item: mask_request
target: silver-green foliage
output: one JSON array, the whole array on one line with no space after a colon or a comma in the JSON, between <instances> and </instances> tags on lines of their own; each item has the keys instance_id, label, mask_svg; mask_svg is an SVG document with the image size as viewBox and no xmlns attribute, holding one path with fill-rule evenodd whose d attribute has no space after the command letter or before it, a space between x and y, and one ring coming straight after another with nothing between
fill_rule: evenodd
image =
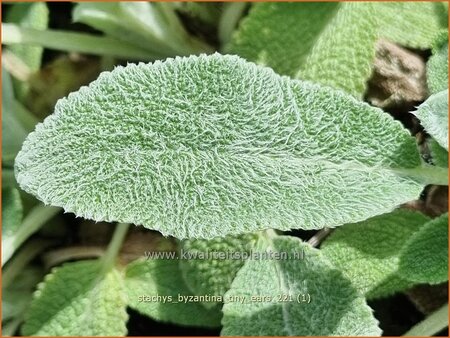
<instances>
[{"instance_id":1,"label":"silver-green foliage","mask_svg":"<svg viewBox=\"0 0 450 338\"><path fill-rule=\"evenodd\" d=\"M351 224L347 224L334 231L322 244L322 252L353 284L359 290L369 298L377 298L387 296L399 291L404 290L413 285L410 281L400 278L398 274L400 253L407 240L430 219L419 212L399 209L391 213L378 216L362 222Z\"/></svg>"},{"instance_id":2,"label":"silver-green foliage","mask_svg":"<svg viewBox=\"0 0 450 338\"><path fill-rule=\"evenodd\" d=\"M445 148L441 147L437 141L433 139L430 139L427 141L431 157L431 160L434 165L446 168L448 168L448 152Z\"/></svg>"},{"instance_id":3,"label":"silver-green foliage","mask_svg":"<svg viewBox=\"0 0 450 338\"><path fill-rule=\"evenodd\" d=\"M187 297L194 296L184 282L179 268L179 264L177 260L168 260L164 259L152 260L146 260L142 259L133 262L127 267L125 279L125 283L130 307L145 315L149 316L156 320L188 326L219 327L222 314L219 308L216 307L208 310L202 306L200 302L192 299L186 302L183 301L179 302L178 296L181 295ZM149 300L144 297L158 296L166 298L158 300Z\"/></svg>"},{"instance_id":4,"label":"silver-green foliage","mask_svg":"<svg viewBox=\"0 0 450 338\"><path fill-rule=\"evenodd\" d=\"M17 230L22 222L23 210L22 204L19 192L17 189L11 187L3 189L2 190L2 240L5 240L5 238L14 234Z\"/></svg>"},{"instance_id":5,"label":"silver-green foliage","mask_svg":"<svg viewBox=\"0 0 450 338\"><path fill-rule=\"evenodd\" d=\"M185 253L187 259L180 260L180 267L184 280L192 292L197 295L212 295L223 296L230 286L236 274L245 262L245 255L250 253L257 239L257 234L250 234L239 236L231 236L209 240L187 240L183 242L181 248ZM235 255L230 258L220 258L219 254L228 255ZM208 302L203 305L208 307L215 306L215 302L209 303Z\"/></svg>"},{"instance_id":6,"label":"silver-green foliage","mask_svg":"<svg viewBox=\"0 0 450 338\"><path fill-rule=\"evenodd\" d=\"M340 271L333 267L319 251L293 237L279 237L270 240L262 252L269 250L290 255L304 251L304 260L291 259L272 260L256 259L247 261L244 266L238 273L230 289L225 296L224 314L222 335L259 336L328 336L332 335L355 336L376 336L381 334L371 310L367 305L364 298L353 288L350 281L345 278ZM228 297L247 297L244 303L227 301ZM271 298L261 301L251 300L251 296L267 296ZM308 294L310 298L310 303L301 301L308 298Z\"/></svg>"},{"instance_id":7,"label":"silver-green foliage","mask_svg":"<svg viewBox=\"0 0 450 338\"><path fill-rule=\"evenodd\" d=\"M64 207L66 211L91 219L140 224L179 238L210 238L272 228L283 230L294 228L316 229L357 221L392 210L395 206L417 197L423 185L405 175L417 171L420 161L414 140L399 123L386 114L341 92L277 75L272 70L245 61L238 57L215 54L172 59L161 62L118 67L112 72L103 74L94 82L58 102L54 112L28 136L15 162L16 178L22 189L36 196L45 203Z\"/></svg>"},{"instance_id":8,"label":"silver-green foliage","mask_svg":"<svg viewBox=\"0 0 450 338\"><path fill-rule=\"evenodd\" d=\"M422 185L399 176L396 171L403 168L414 168L420 164L414 141L400 125L382 112L341 93L303 82L293 81L234 56L217 55L171 59L151 65L129 65L101 75L97 81L57 103L54 113L29 136L16 160L17 180L23 189L38 196L43 202L60 206L81 216L94 219L138 223L181 238L192 237L207 237L245 232L266 228L289 229L295 227L319 228L361 219L390 210L394 205L413 199L419 192ZM329 209L329 214L316 211Z\"/></svg>"},{"instance_id":9,"label":"silver-green foliage","mask_svg":"<svg viewBox=\"0 0 450 338\"><path fill-rule=\"evenodd\" d=\"M427 63L427 81L430 92L434 94L447 89L448 87L448 31L443 33L439 34L434 43L433 50L433 54Z\"/></svg>"},{"instance_id":10,"label":"silver-green foliage","mask_svg":"<svg viewBox=\"0 0 450 338\"><path fill-rule=\"evenodd\" d=\"M31 305L26 315L22 331L23 335L56 336L121 336L126 334L126 322L128 317L126 311L126 295L124 289L123 280L119 271L113 269L107 272L101 272L102 266L99 261L82 261L73 263L68 263L61 267L53 270L38 287Z\"/></svg>"},{"instance_id":11,"label":"silver-green foliage","mask_svg":"<svg viewBox=\"0 0 450 338\"><path fill-rule=\"evenodd\" d=\"M413 114L419 119L421 124L430 135L444 148L448 151L448 89L432 95L423 103L417 109Z\"/></svg>"},{"instance_id":12,"label":"silver-green foliage","mask_svg":"<svg viewBox=\"0 0 450 338\"><path fill-rule=\"evenodd\" d=\"M400 258L399 272L402 277L417 283L424 283L435 284L444 282L448 280L448 213L447 213L435 219L434 219L423 226L419 231L409 238L402 251Z\"/></svg>"}]
</instances>

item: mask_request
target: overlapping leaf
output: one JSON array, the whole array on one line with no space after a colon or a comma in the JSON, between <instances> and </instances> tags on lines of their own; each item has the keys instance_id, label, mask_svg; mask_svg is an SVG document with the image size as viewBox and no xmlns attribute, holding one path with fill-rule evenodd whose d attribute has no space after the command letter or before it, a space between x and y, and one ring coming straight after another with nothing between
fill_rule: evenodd
<instances>
[{"instance_id":1,"label":"overlapping leaf","mask_svg":"<svg viewBox=\"0 0 450 338\"><path fill-rule=\"evenodd\" d=\"M188 298L179 300L179 295L187 297L194 296L190 291L184 282L179 267L178 260L170 260L160 259L158 260L139 260L132 263L127 267L125 280L129 303L130 307L145 315L149 316L156 320L174 323L187 326L193 326L216 327L220 326L221 313L220 308L215 308L208 310L202 306L200 301ZM204 294L195 296L206 296ZM155 298L159 295L159 299Z\"/></svg>"},{"instance_id":2,"label":"overlapping leaf","mask_svg":"<svg viewBox=\"0 0 450 338\"><path fill-rule=\"evenodd\" d=\"M434 94L447 89L448 87L448 32L444 32L446 33L442 33L437 37L433 47L433 54L427 63L427 81L430 92Z\"/></svg>"},{"instance_id":3,"label":"overlapping leaf","mask_svg":"<svg viewBox=\"0 0 450 338\"><path fill-rule=\"evenodd\" d=\"M433 39L437 32L446 27L445 8L439 3L421 3L401 2L377 3L263 3L255 4L246 18L242 22L231 43L225 51L237 54L251 61L272 67L276 72L329 85L346 91L360 98L365 91L365 84L370 75L375 54L375 43L378 38L382 37L407 46L419 48L430 48Z\"/></svg>"},{"instance_id":4,"label":"overlapping leaf","mask_svg":"<svg viewBox=\"0 0 450 338\"><path fill-rule=\"evenodd\" d=\"M291 237L279 237L272 240L266 249L280 253L287 253L287 259L273 260L256 259L247 261L244 266L238 273L230 289L225 296L224 314L222 335L259 336L362 336L367 335L376 336L381 334L371 310L366 304L364 299L353 287L349 281L322 256L318 250L302 243L299 239ZM294 253L304 252L304 260L294 259ZM245 297L245 302L226 301L234 297ZM262 300L251 300L255 296L262 296L269 297ZM309 298L310 302L304 301Z\"/></svg>"},{"instance_id":5,"label":"overlapping leaf","mask_svg":"<svg viewBox=\"0 0 450 338\"><path fill-rule=\"evenodd\" d=\"M398 210L391 213L375 217L359 223L347 224L335 230L329 238L322 244L322 252L353 284L359 290L369 298L376 298L386 296L410 287L413 283L399 277L398 274L400 253L407 240L430 219L421 213L404 210Z\"/></svg>"},{"instance_id":6,"label":"overlapping leaf","mask_svg":"<svg viewBox=\"0 0 450 338\"><path fill-rule=\"evenodd\" d=\"M215 55L170 59L163 62L118 67L112 73L103 73L97 81L57 103L54 114L48 118L29 135L16 159L16 177L21 187L46 203L64 207L66 211L91 219L140 224L179 238L210 238L272 228L283 230L300 227L314 229L362 220L391 210L394 206L416 198L422 189L422 184L406 176L411 170L417 173L420 162L414 139L400 124L381 111L340 92L279 76L269 69L246 62L238 57Z\"/></svg>"},{"instance_id":7,"label":"overlapping leaf","mask_svg":"<svg viewBox=\"0 0 450 338\"><path fill-rule=\"evenodd\" d=\"M79 261L81 262L69 263L56 269L46 277L44 282L40 284L35 294L34 299L26 316L22 331L23 335L56 336L121 336L126 334L126 328L125 324L127 320L126 305L126 296L122 278L119 272L114 269L106 273L101 272L102 266L99 261Z\"/></svg>"},{"instance_id":8,"label":"overlapping leaf","mask_svg":"<svg viewBox=\"0 0 450 338\"><path fill-rule=\"evenodd\" d=\"M231 236L209 240L188 240L183 242L182 247L185 256L180 262L180 267L184 280L192 292L197 295L202 295L207 294L212 295L223 296L230 286L236 274L245 262L246 255L248 255L257 239L257 235L252 234L237 237ZM203 304L208 308L214 306L215 303L208 302Z\"/></svg>"},{"instance_id":9,"label":"overlapping leaf","mask_svg":"<svg viewBox=\"0 0 450 338\"><path fill-rule=\"evenodd\" d=\"M448 280L448 213L429 222L410 238L405 245L400 257L399 273L404 278L419 283L426 283L435 284L444 282Z\"/></svg>"},{"instance_id":10,"label":"overlapping leaf","mask_svg":"<svg viewBox=\"0 0 450 338\"><path fill-rule=\"evenodd\" d=\"M448 151L448 89L432 95L424 102L420 105L414 115L419 118L420 122L427 132L444 148Z\"/></svg>"}]
</instances>

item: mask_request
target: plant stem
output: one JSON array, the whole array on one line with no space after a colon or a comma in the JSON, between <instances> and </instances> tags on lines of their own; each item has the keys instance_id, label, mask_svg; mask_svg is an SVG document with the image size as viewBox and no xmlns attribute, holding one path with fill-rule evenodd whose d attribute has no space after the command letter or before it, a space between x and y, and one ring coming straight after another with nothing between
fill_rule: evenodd
<instances>
[{"instance_id":1,"label":"plant stem","mask_svg":"<svg viewBox=\"0 0 450 338\"><path fill-rule=\"evenodd\" d=\"M321 244L322 241L331 233L332 229L330 228L324 228L319 231L312 237L309 239L307 243L311 245L312 247L316 247Z\"/></svg>"},{"instance_id":2,"label":"plant stem","mask_svg":"<svg viewBox=\"0 0 450 338\"><path fill-rule=\"evenodd\" d=\"M143 60L149 61L156 59L151 53L136 46L126 42L107 37L94 36L89 34L65 31L45 30L38 30L20 27L14 24L8 24L2 23L2 43L7 45L18 44L23 44L36 45L51 49L72 52L77 52L89 54L106 55L114 56L119 58Z\"/></svg>"},{"instance_id":3,"label":"plant stem","mask_svg":"<svg viewBox=\"0 0 450 338\"><path fill-rule=\"evenodd\" d=\"M20 226L15 233L11 236L3 238L2 247L2 266L9 260L14 253L26 240L43 226L46 222L52 218L62 210L59 208L50 206L46 206L41 204L33 208L25 218Z\"/></svg>"},{"instance_id":4,"label":"plant stem","mask_svg":"<svg viewBox=\"0 0 450 338\"><path fill-rule=\"evenodd\" d=\"M421 183L425 184L442 185L448 185L448 169L446 168L429 165L423 164L425 165L412 169L394 169L395 172L401 175L407 176L416 180Z\"/></svg>"},{"instance_id":5,"label":"plant stem","mask_svg":"<svg viewBox=\"0 0 450 338\"><path fill-rule=\"evenodd\" d=\"M442 330L448 326L448 303L433 313L421 322L417 324L411 329L402 336L431 336L437 333Z\"/></svg>"},{"instance_id":6,"label":"plant stem","mask_svg":"<svg viewBox=\"0 0 450 338\"><path fill-rule=\"evenodd\" d=\"M114 265L116 259L121 247L127 233L129 227L129 223L119 223L116 228L110 243L106 251L106 252L102 258L103 271L107 271L111 269Z\"/></svg>"},{"instance_id":7,"label":"plant stem","mask_svg":"<svg viewBox=\"0 0 450 338\"><path fill-rule=\"evenodd\" d=\"M27 243L27 245L20 249L16 256L5 267L2 272L2 288L8 287L14 279L28 264L35 256L48 247L52 243L49 241L38 240L34 240Z\"/></svg>"},{"instance_id":8,"label":"plant stem","mask_svg":"<svg viewBox=\"0 0 450 338\"><path fill-rule=\"evenodd\" d=\"M218 34L222 49L228 42L231 38L233 32L236 26L244 11L247 7L248 3L244 2L233 2L229 3L225 3L224 6L223 13L220 19L218 26Z\"/></svg>"}]
</instances>

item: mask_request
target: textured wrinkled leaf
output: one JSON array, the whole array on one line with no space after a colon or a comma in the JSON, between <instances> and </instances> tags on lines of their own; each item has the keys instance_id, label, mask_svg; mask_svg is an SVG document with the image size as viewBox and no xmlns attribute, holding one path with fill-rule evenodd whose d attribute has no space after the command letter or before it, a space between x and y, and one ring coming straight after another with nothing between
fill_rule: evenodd
<instances>
[{"instance_id":1,"label":"textured wrinkled leaf","mask_svg":"<svg viewBox=\"0 0 450 338\"><path fill-rule=\"evenodd\" d=\"M298 336L326 336L330 335L359 336L367 335L376 336L381 334L371 310L367 305L363 297L356 291L348 280L323 257L319 250L315 249L293 237L279 237L272 240L267 249L275 252L286 253L290 255L304 251L304 260L289 259L273 260L256 259L247 261L244 266L238 273L225 297L224 313L222 335L283 336L287 335ZM246 302L227 302L227 297L246 296ZM297 302L298 295L310 295L310 303ZM270 296L271 300L261 301L251 301L251 296ZM279 301L278 295L292 296L293 301Z\"/></svg>"},{"instance_id":2,"label":"textured wrinkled leaf","mask_svg":"<svg viewBox=\"0 0 450 338\"><path fill-rule=\"evenodd\" d=\"M421 164L415 141L399 123L383 112L340 92L308 83L279 76L269 69L246 62L239 57L215 55L172 59L162 62L117 67L112 73L104 73L93 83L57 103L54 114L49 117L29 135L16 159L16 178L22 189L36 196L45 203L63 207L68 211L89 219L139 224L179 238L207 238L244 233L270 228L285 230L293 228L317 229L365 219L391 210L397 205L416 198L422 190L422 185L404 175Z\"/></svg>"},{"instance_id":3,"label":"textured wrinkled leaf","mask_svg":"<svg viewBox=\"0 0 450 338\"><path fill-rule=\"evenodd\" d=\"M412 113L419 119L421 124L430 135L444 148L448 151L448 89L432 95L423 103L418 107L417 111Z\"/></svg>"},{"instance_id":4,"label":"textured wrinkled leaf","mask_svg":"<svg viewBox=\"0 0 450 338\"><path fill-rule=\"evenodd\" d=\"M133 262L127 266L125 283L128 295L129 306L141 313L159 321L175 323L180 325L193 326L216 327L220 326L221 314L220 308L216 308L208 310L201 305L201 303L192 299L186 302L178 302L178 295L187 296L193 296L183 280L179 266L178 260L157 259L159 260L138 260ZM170 302L167 298L151 301L147 301L144 297L155 297L158 296L171 297Z\"/></svg>"},{"instance_id":5,"label":"textured wrinkled leaf","mask_svg":"<svg viewBox=\"0 0 450 338\"><path fill-rule=\"evenodd\" d=\"M434 94L447 89L448 87L448 32L440 34L435 40L433 50L433 54L427 63L427 81L430 92Z\"/></svg>"},{"instance_id":6,"label":"textured wrinkled leaf","mask_svg":"<svg viewBox=\"0 0 450 338\"><path fill-rule=\"evenodd\" d=\"M400 258L399 272L402 277L417 283L426 283L435 284L444 282L448 280L448 214L445 214L427 223L416 233L408 241L405 245Z\"/></svg>"},{"instance_id":7,"label":"textured wrinkled leaf","mask_svg":"<svg viewBox=\"0 0 450 338\"><path fill-rule=\"evenodd\" d=\"M441 30L447 27L447 16L445 7L442 3L434 2L418 2L406 1L404 2L394 1L377 2L374 6L377 15L377 19L379 22L380 36L389 40L405 46L424 49L430 48L437 33Z\"/></svg>"},{"instance_id":8,"label":"textured wrinkled leaf","mask_svg":"<svg viewBox=\"0 0 450 338\"><path fill-rule=\"evenodd\" d=\"M82 261L67 264L53 270L38 287L28 312L25 317L25 322L22 328L23 335L58 336L123 336L127 332L125 324L127 320L126 305L126 296L122 277L118 271L114 269L106 273L101 272L102 266L99 261Z\"/></svg>"},{"instance_id":9,"label":"textured wrinkled leaf","mask_svg":"<svg viewBox=\"0 0 450 338\"><path fill-rule=\"evenodd\" d=\"M448 167L448 151L439 145L434 139L430 139L428 142L428 146L430 151L431 159L434 165L446 168Z\"/></svg>"},{"instance_id":10,"label":"textured wrinkled leaf","mask_svg":"<svg viewBox=\"0 0 450 338\"><path fill-rule=\"evenodd\" d=\"M372 11L372 4L368 3L275 3L255 3L246 19L244 18L227 51L237 54L257 63L269 66L279 73L310 80L343 89L359 97L364 91L366 79L370 76L372 62L375 56L376 25Z\"/></svg>"},{"instance_id":11,"label":"textured wrinkled leaf","mask_svg":"<svg viewBox=\"0 0 450 338\"><path fill-rule=\"evenodd\" d=\"M184 241L181 248L185 252L186 258L180 260L180 267L184 280L194 295L198 295L207 294L221 296L229 289L236 274L245 262L245 255L249 253L257 239L257 235L252 234L241 236L231 236L209 240L188 240ZM202 304L208 308L217 304L214 302L207 302ZM219 258L222 252L224 257L228 254L234 258ZM205 259L206 255L210 255L208 259Z\"/></svg>"},{"instance_id":12,"label":"textured wrinkled leaf","mask_svg":"<svg viewBox=\"0 0 450 338\"><path fill-rule=\"evenodd\" d=\"M18 119L15 113L14 104L15 99L12 81L8 72L2 67L2 163L8 165L12 164L16 155L19 151L27 135L27 131L26 130Z\"/></svg>"},{"instance_id":13,"label":"textured wrinkled leaf","mask_svg":"<svg viewBox=\"0 0 450 338\"><path fill-rule=\"evenodd\" d=\"M421 213L400 209L390 213L375 217L359 223L347 224L334 231L324 242L321 248L323 253L353 284L359 290L369 298L377 298L387 296L410 287L413 283L398 277L399 261L400 253L405 242L430 219Z\"/></svg>"}]
</instances>

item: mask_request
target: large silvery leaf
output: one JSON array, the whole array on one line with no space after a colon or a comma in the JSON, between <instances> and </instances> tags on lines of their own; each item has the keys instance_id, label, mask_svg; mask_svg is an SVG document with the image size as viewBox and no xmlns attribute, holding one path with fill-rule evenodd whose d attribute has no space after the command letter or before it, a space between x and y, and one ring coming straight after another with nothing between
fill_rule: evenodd
<instances>
[{"instance_id":1,"label":"large silvery leaf","mask_svg":"<svg viewBox=\"0 0 450 338\"><path fill-rule=\"evenodd\" d=\"M233 53L260 64L269 66L279 73L310 80L343 89L359 97L364 91L366 79L370 76L372 62L375 56L376 25L370 3L272 3L255 4L248 15L242 22L227 51Z\"/></svg>"},{"instance_id":2,"label":"large silvery leaf","mask_svg":"<svg viewBox=\"0 0 450 338\"><path fill-rule=\"evenodd\" d=\"M319 251L293 237L279 237L271 240L266 250L286 254L286 259L254 259L247 261L234 280L230 289L225 295L223 326L222 335L241 336L326 336L332 335L353 336L376 336L382 334L371 311L363 298L343 275L326 260ZM255 296L266 296L261 299L251 299ZM243 302L230 301L235 297ZM302 256L302 251L305 259L297 259Z\"/></svg>"},{"instance_id":3,"label":"large silvery leaf","mask_svg":"<svg viewBox=\"0 0 450 338\"><path fill-rule=\"evenodd\" d=\"M192 292L197 295L208 294L212 295L223 296L230 286L236 274L245 262L246 256L248 256L258 238L256 234L247 234L249 235L231 236L209 240L187 240L182 243L180 258L180 267L184 280ZM216 302L204 302L203 305L208 308L214 306Z\"/></svg>"},{"instance_id":4,"label":"large silvery leaf","mask_svg":"<svg viewBox=\"0 0 450 338\"><path fill-rule=\"evenodd\" d=\"M398 273L399 267L399 258L403 247L409 238L427 222L429 218L420 213L400 209L388 214L381 215L359 223L347 224L337 229L326 239L321 248L323 253L353 284L359 290L369 298L377 298L390 295L398 291L404 290L412 286L411 282L399 277Z\"/></svg>"},{"instance_id":5,"label":"large silvery leaf","mask_svg":"<svg viewBox=\"0 0 450 338\"><path fill-rule=\"evenodd\" d=\"M447 89L448 87L448 31L439 35L434 43L433 50L433 54L427 63L427 81L430 92L434 94Z\"/></svg>"},{"instance_id":6,"label":"large silvery leaf","mask_svg":"<svg viewBox=\"0 0 450 338\"><path fill-rule=\"evenodd\" d=\"M420 105L414 115L419 119L421 124L430 135L444 148L448 151L448 89L436 94L431 95L425 102Z\"/></svg>"},{"instance_id":7,"label":"large silvery leaf","mask_svg":"<svg viewBox=\"0 0 450 338\"><path fill-rule=\"evenodd\" d=\"M429 222L409 239L402 251L400 259L400 267L399 272L402 277L417 283L426 283L435 284L444 282L448 280L448 213Z\"/></svg>"},{"instance_id":8,"label":"large silvery leaf","mask_svg":"<svg viewBox=\"0 0 450 338\"><path fill-rule=\"evenodd\" d=\"M45 203L63 207L68 211L89 219L139 224L179 238L207 238L244 233L270 228L285 230L293 228L317 229L357 221L392 210L395 206L418 197L423 185L405 175L421 173L420 162L414 139L399 123L386 114L341 92L277 75L272 70L245 61L238 57L215 54L172 59L160 62L119 67L110 73L104 73L94 82L58 102L53 113L29 135L16 159L16 177L22 189L36 196Z\"/></svg>"},{"instance_id":9,"label":"large silvery leaf","mask_svg":"<svg viewBox=\"0 0 450 338\"><path fill-rule=\"evenodd\" d=\"M206 294L193 294L186 285L183 280L179 266L178 260L157 259L155 260L138 260L133 262L127 267L125 283L128 295L129 306L141 313L159 321L168 322L186 326L218 327L222 316L220 308L216 307L208 310L201 305L201 299L194 299L193 296L206 296Z\"/></svg>"},{"instance_id":10,"label":"large silvery leaf","mask_svg":"<svg viewBox=\"0 0 450 338\"><path fill-rule=\"evenodd\" d=\"M127 320L126 305L126 297L121 273L114 269L107 272L102 272L102 265L97 261L79 261L81 262L69 263L56 269L46 277L44 282L40 284L25 318L25 322L22 328L22 333L28 336L32 335L45 336L122 336L126 334L126 328L125 324Z\"/></svg>"}]
</instances>

